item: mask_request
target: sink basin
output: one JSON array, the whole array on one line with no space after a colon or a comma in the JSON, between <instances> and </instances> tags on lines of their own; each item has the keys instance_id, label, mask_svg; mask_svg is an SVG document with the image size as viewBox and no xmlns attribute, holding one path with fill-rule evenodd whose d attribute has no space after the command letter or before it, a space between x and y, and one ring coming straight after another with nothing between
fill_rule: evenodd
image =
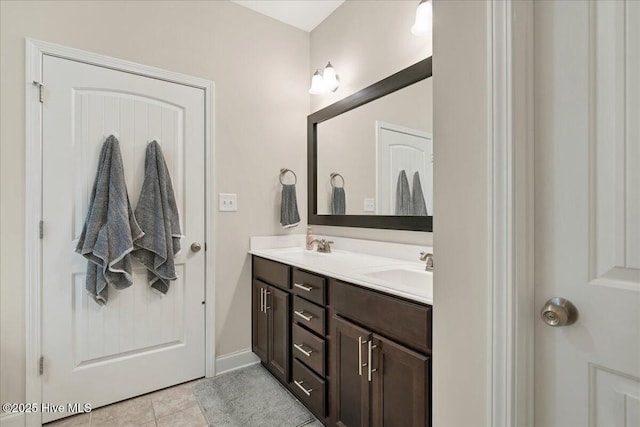
<instances>
[{"instance_id":1,"label":"sink basin","mask_svg":"<svg viewBox=\"0 0 640 427\"><path fill-rule=\"evenodd\" d=\"M433 276L432 272L428 272L411 266L390 266L386 268L379 268L375 270L364 272L363 275L376 281L392 284L398 289L402 289L408 292L417 293L421 294L425 292L432 293L433 285Z\"/></svg>"}]
</instances>

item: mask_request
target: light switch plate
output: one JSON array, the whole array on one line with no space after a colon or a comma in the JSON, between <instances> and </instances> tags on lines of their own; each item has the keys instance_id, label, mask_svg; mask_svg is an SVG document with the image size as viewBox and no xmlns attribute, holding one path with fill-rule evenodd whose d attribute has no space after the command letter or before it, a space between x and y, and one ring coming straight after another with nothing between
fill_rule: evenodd
<instances>
[{"instance_id":1,"label":"light switch plate","mask_svg":"<svg viewBox=\"0 0 640 427\"><path fill-rule=\"evenodd\" d=\"M233 193L219 193L219 211L224 212L228 212L237 211L237 194Z\"/></svg>"},{"instance_id":2,"label":"light switch plate","mask_svg":"<svg viewBox=\"0 0 640 427\"><path fill-rule=\"evenodd\" d=\"M367 212L375 212L375 199L373 198L365 198L364 201L364 211Z\"/></svg>"}]
</instances>

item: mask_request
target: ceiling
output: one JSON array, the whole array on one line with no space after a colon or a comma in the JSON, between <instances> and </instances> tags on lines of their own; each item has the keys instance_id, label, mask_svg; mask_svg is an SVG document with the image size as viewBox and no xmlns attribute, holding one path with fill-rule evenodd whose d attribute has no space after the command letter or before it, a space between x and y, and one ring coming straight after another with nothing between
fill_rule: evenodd
<instances>
[{"instance_id":1,"label":"ceiling","mask_svg":"<svg viewBox=\"0 0 640 427\"><path fill-rule=\"evenodd\" d=\"M235 3L308 32L310 32L346 0L257 0L253 1L235 0L230 0Z\"/></svg>"}]
</instances>

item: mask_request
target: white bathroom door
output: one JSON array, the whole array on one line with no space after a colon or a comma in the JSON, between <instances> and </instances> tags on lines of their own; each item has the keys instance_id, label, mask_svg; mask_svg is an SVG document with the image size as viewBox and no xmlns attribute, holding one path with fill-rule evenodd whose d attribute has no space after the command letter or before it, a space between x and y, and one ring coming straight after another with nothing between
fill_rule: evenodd
<instances>
[{"instance_id":1,"label":"white bathroom door","mask_svg":"<svg viewBox=\"0 0 640 427\"><path fill-rule=\"evenodd\" d=\"M535 301L537 312L535 328L535 426L592 426L623 427L640 426L640 1L555 1L535 3ZM539 315L544 303L553 296L570 300L578 311L577 321L572 326L548 327Z\"/></svg>"},{"instance_id":2,"label":"white bathroom door","mask_svg":"<svg viewBox=\"0 0 640 427\"><path fill-rule=\"evenodd\" d=\"M43 224L42 353L44 357L43 402L56 404L89 403L96 407L204 376L205 372L205 330L204 315L205 253L190 251L191 242L204 242L205 230L204 184L205 100L204 90L129 73L45 55L43 59L43 80L46 86L43 108ZM169 294L162 296L148 289L146 269L134 261L134 285L124 290L110 289L107 306L98 306L85 290L86 260L74 251L83 226L101 147L106 137L111 134L119 138L130 201L134 210L143 182L146 145L154 139L159 140L172 178L184 236L181 241L182 250L175 259L178 281L171 282ZM43 413L43 423L70 414Z\"/></svg>"},{"instance_id":3,"label":"white bathroom door","mask_svg":"<svg viewBox=\"0 0 640 427\"><path fill-rule=\"evenodd\" d=\"M376 151L377 166L376 187L376 215L395 215L395 201L397 180L401 170L405 170L411 188L414 173L418 171L428 214L433 215L433 147L431 135L421 131L383 122L376 121Z\"/></svg>"}]
</instances>

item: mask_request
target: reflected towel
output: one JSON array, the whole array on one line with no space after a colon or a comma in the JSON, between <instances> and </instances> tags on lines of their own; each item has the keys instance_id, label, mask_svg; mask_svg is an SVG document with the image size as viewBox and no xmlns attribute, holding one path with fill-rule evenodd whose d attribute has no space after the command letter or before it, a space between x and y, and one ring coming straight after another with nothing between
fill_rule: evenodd
<instances>
[{"instance_id":1,"label":"reflected towel","mask_svg":"<svg viewBox=\"0 0 640 427\"><path fill-rule=\"evenodd\" d=\"M407 176L405 170L401 170L398 177L396 189L395 211L395 215L410 215L410 210L411 198L409 185Z\"/></svg>"},{"instance_id":2,"label":"reflected towel","mask_svg":"<svg viewBox=\"0 0 640 427\"><path fill-rule=\"evenodd\" d=\"M141 192L135 212L136 217L145 234L140 240L135 242L135 250L132 255L148 269L148 281L151 289L165 295L169 289L169 282L177 279L174 262L174 258L180 250L181 231L179 221L179 215L169 172L160 146L157 141L153 141L146 147L145 168L145 174Z\"/></svg>"},{"instance_id":3,"label":"reflected towel","mask_svg":"<svg viewBox=\"0 0 640 427\"><path fill-rule=\"evenodd\" d=\"M300 223L300 219L297 204L297 200L295 184L282 184L281 214L280 221L283 228L291 228L296 226Z\"/></svg>"},{"instance_id":4,"label":"reflected towel","mask_svg":"<svg viewBox=\"0 0 640 427\"><path fill-rule=\"evenodd\" d=\"M75 251L87 258L86 290L100 306L108 302L108 284L118 289L125 289L133 284L130 254L134 247L134 242L144 235L137 223L131 208L126 187L121 154L118 140L112 135L105 140L101 150L98 168L89 202L88 210L82 232Z\"/></svg>"},{"instance_id":5,"label":"reflected towel","mask_svg":"<svg viewBox=\"0 0 640 427\"><path fill-rule=\"evenodd\" d=\"M426 205L419 175L419 172L415 172L413 176L412 194L411 201L411 215L418 216L428 216Z\"/></svg>"},{"instance_id":6,"label":"reflected towel","mask_svg":"<svg viewBox=\"0 0 640 427\"><path fill-rule=\"evenodd\" d=\"M346 211L346 198L345 191L343 187L332 187L332 194L331 213L334 215L344 215Z\"/></svg>"}]
</instances>

